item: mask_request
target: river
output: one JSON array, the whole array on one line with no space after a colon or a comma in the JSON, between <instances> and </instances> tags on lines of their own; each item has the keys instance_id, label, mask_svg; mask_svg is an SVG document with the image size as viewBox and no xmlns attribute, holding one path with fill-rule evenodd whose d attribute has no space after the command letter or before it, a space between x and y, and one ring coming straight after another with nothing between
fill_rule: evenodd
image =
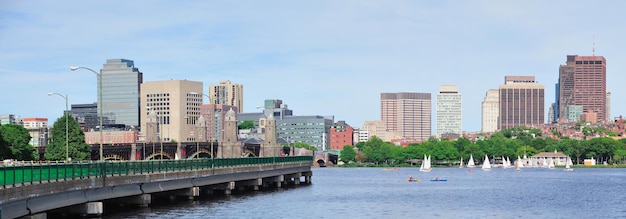
<instances>
[{"instance_id":1,"label":"river","mask_svg":"<svg viewBox=\"0 0 626 219\"><path fill-rule=\"evenodd\" d=\"M435 168L429 173L422 173L416 168L399 168L394 171L387 171L380 168L314 168L313 173L312 184L255 192L248 192L229 196L207 197L194 200L179 200L165 204L155 204L149 208L106 211L103 218L317 218L626 218L626 169L616 168L578 168L571 172L566 172L560 169L525 168L518 172L513 169L493 169L489 172L477 168L452 168ZM405 182L409 176L421 179L421 182ZM429 180L436 177L446 179L446 182L434 182Z\"/></svg>"}]
</instances>

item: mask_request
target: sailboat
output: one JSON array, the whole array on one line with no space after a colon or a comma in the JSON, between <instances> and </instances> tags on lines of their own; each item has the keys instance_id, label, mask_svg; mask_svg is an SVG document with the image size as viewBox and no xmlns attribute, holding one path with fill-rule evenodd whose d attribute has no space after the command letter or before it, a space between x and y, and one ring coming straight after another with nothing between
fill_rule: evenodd
<instances>
[{"instance_id":1,"label":"sailboat","mask_svg":"<svg viewBox=\"0 0 626 219\"><path fill-rule=\"evenodd\" d=\"M564 171L573 171L573 168L571 168L571 165L573 165L571 158L568 156L566 160L566 165Z\"/></svg>"},{"instance_id":2,"label":"sailboat","mask_svg":"<svg viewBox=\"0 0 626 219\"><path fill-rule=\"evenodd\" d=\"M517 172L521 171L521 167L523 166L522 161L518 155L518 158L515 162L516 170Z\"/></svg>"},{"instance_id":3,"label":"sailboat","mask_svg":"<svg viewBox=\"0 0 626 219\"><path fill-rule=\"evenodd\" d=\"M482 170L486 171L490 171L491 169L491 165L489 161L489 159L487 155L485 155L485 159L482 166Z\"/></svg>"},{"instance_id":4,"label":"sailboat","mask_svg":"<svg viewBox=\"0 0 626 219\"><path fill-rule=\"evenodd\" d=\"M460 163L459 168L463 168L464 167L463 164L463 159L461 156L461 160Z\"/></svg>"},{"instance_id":5,"label":"sailboat","mask_svg":"<svg viewBox=\"0 0 626 219\"><path fill-rule=\"evenodd\" d=\"M469 168L474 168L475 166L474 160L472 155L470 155L470 158L466 166Z\"/></svg>"},{"instance_id":6,"label":"sailboat","mask_svg":"<svg viewBox=\"0 0 626 219\"><path fill-rule=\"evenodd\" d=\"M424 155L424 159L420 168L420 172L430 172L431 170L430 156L426 157L426 155Z\"/></svg>"}]
</instances>

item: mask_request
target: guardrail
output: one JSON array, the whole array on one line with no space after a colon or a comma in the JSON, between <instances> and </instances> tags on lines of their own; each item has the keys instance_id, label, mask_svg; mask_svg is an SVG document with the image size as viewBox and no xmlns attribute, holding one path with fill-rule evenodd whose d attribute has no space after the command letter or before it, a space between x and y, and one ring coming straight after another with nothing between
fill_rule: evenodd
<instances>
[{"instance_id":1,"label":"guardrail","mask_svg":"<svg viewBox=\"0 0 626 219\"><path fill-rule=\"evenodd\" d=\"M59 163L48 163L42 164L34 163L30 164L28 163L9 166L0 166L0 186L3 188L45 183L88 178L101 178L109 176L120 176L166 172L189 171L225 167L283 163L302 162L312 162L312 156L292 156L290 157L259 157L237 158L226 158L214 159L208 158L173 160L126 161L87 162Z\"/></svg>"}]
</instances>

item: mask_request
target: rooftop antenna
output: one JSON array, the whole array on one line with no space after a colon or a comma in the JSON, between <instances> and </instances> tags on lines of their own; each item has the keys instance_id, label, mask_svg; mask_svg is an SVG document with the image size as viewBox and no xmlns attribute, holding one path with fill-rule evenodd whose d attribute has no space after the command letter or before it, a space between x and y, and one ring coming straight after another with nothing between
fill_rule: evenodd
<instances>
[{"instance_id":1,"label":"rooftop antenna","mask_svg":"<svg viewBox=\"0 0 626 219\"><path fill-rule=\"evenodd\" d=\"M592 56L595 56L595 35L593 35L592 46Z\"/></svg>"}]
</instances>

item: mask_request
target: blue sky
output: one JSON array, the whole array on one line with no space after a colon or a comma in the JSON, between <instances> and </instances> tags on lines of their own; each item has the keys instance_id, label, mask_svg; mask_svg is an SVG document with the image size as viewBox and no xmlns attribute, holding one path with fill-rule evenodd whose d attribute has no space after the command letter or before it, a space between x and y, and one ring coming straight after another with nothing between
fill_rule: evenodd
<instances>
[{"instance_id":1,"label":"blue sky","mask_svg":"<svg viewBox=\"0 0 626 219\"><path fill-rule=\"evenodd\" d=\"M620 86L626 79L626 29L624 24L626 1L476 1L378 1L356 0L334 1L14 1L0 1L0 114L7 113L27 117L46 117L53 123L66 107L59 96L46 96L49 91L68 95L70 104L95 103L97 96L96 75L87 71L70 71L68 66L77 65L99 70L108 58L130 58L144 74L144 81L184 79L204 82L205 86L227 80L244 85L244 112L251 112L266 99L281 99L298 115L334 115L336 120L344 120L352 126L361 127L364 121L380 119L380 92L428 92L433 94L433 102L441 84L458 84L463 100L463 131L477 131L481 129L481 103L487 90L502 85L505 75L532 75L546 87L546 109L554 99L554 85L557 81L559 65L565 63L566 55L591 55L594 41L596 54L607 58L607 87L612 93L611 116L626 114L626 86ZM433 131L436 126L433 116Z\"/></svg>"}]
</instances>

